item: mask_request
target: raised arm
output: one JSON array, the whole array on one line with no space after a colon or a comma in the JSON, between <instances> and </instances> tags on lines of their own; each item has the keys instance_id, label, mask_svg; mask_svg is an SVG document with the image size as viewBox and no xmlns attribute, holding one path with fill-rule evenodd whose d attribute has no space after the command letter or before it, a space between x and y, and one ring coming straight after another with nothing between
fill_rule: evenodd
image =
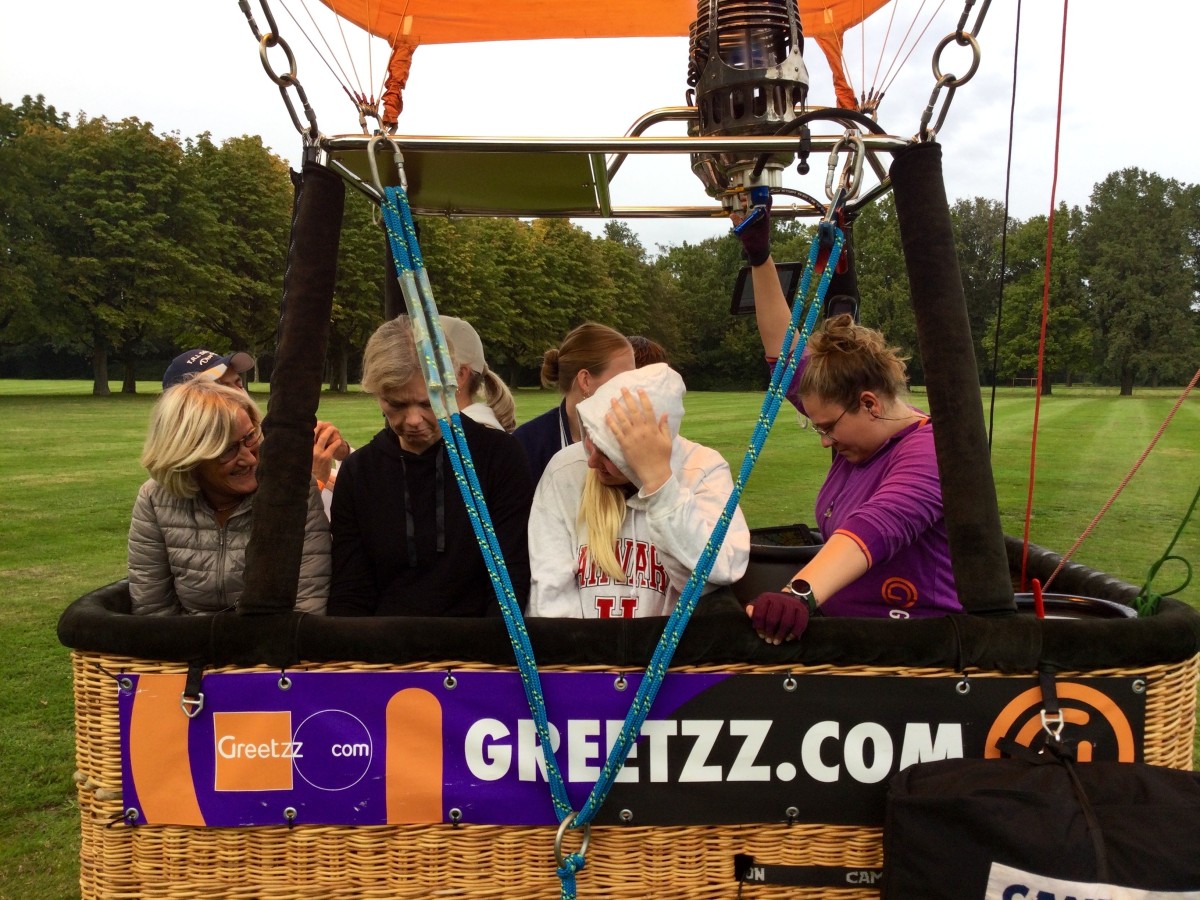
<instances>
[{"instance_id":1,"label":"raised arm","mask_svg":"<svg viewBox=\"0 0 1200 900\"><path fill-rule=\"evenodd\" d=\"M766 357L772 360L778 357L791 315L782 288L774 262L770 254L770 208L764 208L757 219L737 233L750 266L755 299L755 317ZM735 212L732 217L735 227L741 223L743 217Z\"/></svg>"}]
</instances>

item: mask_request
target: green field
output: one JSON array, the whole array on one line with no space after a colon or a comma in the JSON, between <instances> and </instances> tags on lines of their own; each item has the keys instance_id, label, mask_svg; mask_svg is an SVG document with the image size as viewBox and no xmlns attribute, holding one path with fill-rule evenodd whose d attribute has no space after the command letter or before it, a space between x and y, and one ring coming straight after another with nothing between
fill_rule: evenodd
<instances>
[{"instance_id":1,"label":"green field","mask_svg":"<svg viewBox=\"0 0 1200 900\"><path fill-rule=\"evenodd\" d=\"M55 623L64 606L88 590L123 577L129 510L144 475L137 460L157 385L144 383L141 395L92 398L88 383L0 381L0 420L5 424L0 469L5 475L0 510L4 525L0 554L3 591L0 602L0 779L0 899L78 897L78 821L75 803L71 684L68 652L55 638ZM1042 402L1030 540L1064 552L1072 545L1154 437L1178 397L1178 390L1138 390L1133 397L1119 398L1114 391L1057 387ZM1173 537L1200 483L1200 397L1189 398L1137 474L1075 556L1075 560L1139 585ZM798 429L794 413L785 408L748 486L743 505L752 528L812 520L812 502L829 460L812 433ZM1005 531L1019 537L1024 531L1035 393L1028 389L1006 389L999 395L994 414L993 465ZM720 450L737 470L761 400L756 393L689 394L683 433ZM372 399L352 394L323 396L320 415L338 424L354 446L362 446L382 423ZM1189 524L1172 552L1190 561L1200 561L1200 513ZM549 393L520 391L518 415L524 421L557 402ZM1164 592L1185 580L1182 565L1165 566L1154 588ZM1200 582L1194 581L1177 595L1200 609Z\"/></svg>"}]
</instances>

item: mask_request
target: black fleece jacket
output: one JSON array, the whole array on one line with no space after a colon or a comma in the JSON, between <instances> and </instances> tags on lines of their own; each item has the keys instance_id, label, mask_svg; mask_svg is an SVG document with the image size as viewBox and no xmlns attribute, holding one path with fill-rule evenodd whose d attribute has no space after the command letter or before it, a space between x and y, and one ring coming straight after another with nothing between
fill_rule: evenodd
<instances>
[{"instance_id":1,"label":"black fleece jacket","mask_svg":"<svg viewBox=\"0 0 1200 900\"><path fill-rule=\"evenodd\" d=\"M332 504L333 574L328 615L479 616L499 613L499 606L444 444L441 440L420 455L402 450L397 435L385 427L365 446L351 454L339 468ZM527 524L534 486L521 445L511 436L462 417L462 426L518 601L524 607L529 587Z\"/></svg>"}]
</instances>

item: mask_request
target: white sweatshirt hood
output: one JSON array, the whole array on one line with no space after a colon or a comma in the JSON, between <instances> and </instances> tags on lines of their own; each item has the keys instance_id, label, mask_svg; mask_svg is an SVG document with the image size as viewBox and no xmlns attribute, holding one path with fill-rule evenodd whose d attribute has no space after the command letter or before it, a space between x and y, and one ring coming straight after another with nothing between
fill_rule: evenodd
<instances>
[{"instance_id":1,"label":"white sweatshirt hood","mask_svg":"<svg viewBox=\"0 0 1200 900\"><path fill-rule=\"evenodd\" d=\"M612 400L620 398L622 389L628 389L636 398L638 389L645 390L652 404L656 416L667 415L668 427L673 440L678 437L684 411L683 400L686 388L680 375L664 363L657 363L617 375L605 383L590 397L579 402L576 407L582 429L598 449L622 471L637 487L641 486L626 461L615 438L605 423L605 417L610 410Z\"/></svg>"}]
</instances>

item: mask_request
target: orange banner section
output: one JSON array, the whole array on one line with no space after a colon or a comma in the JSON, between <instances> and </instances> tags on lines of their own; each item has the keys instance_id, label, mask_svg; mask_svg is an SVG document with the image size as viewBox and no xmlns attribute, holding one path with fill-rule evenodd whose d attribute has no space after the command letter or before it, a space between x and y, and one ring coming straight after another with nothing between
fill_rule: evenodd
<instances>
[{"instance_id":1,"label":"orange banner section","mask_svg":"<svg viewBox=\"0 0 1200 900\"><path fill-rule=\"evenodd\" d=\"M152 777L137 779L136 789L145 820L152 822L168 822L184 825L205 825L193 781L188 745L189 719L181 707L180 700L186 684L186 674L140 678L132 709L129 736L130 770L135 773L149 773Z\"/></svg>"},{"instance_id":2,"label":"orange banner section","mask_svg":"<svg viewBox=\"0 0 1200 900\"><path fill-rule=\"evenodd\" d=\"M437 698L426 690L411 688L398 692L388 703L386 713L386 789L387 823L392 824L434 822L442 820L443 753L442 734L442 708Z\"/></svg>"}]
</instances>

